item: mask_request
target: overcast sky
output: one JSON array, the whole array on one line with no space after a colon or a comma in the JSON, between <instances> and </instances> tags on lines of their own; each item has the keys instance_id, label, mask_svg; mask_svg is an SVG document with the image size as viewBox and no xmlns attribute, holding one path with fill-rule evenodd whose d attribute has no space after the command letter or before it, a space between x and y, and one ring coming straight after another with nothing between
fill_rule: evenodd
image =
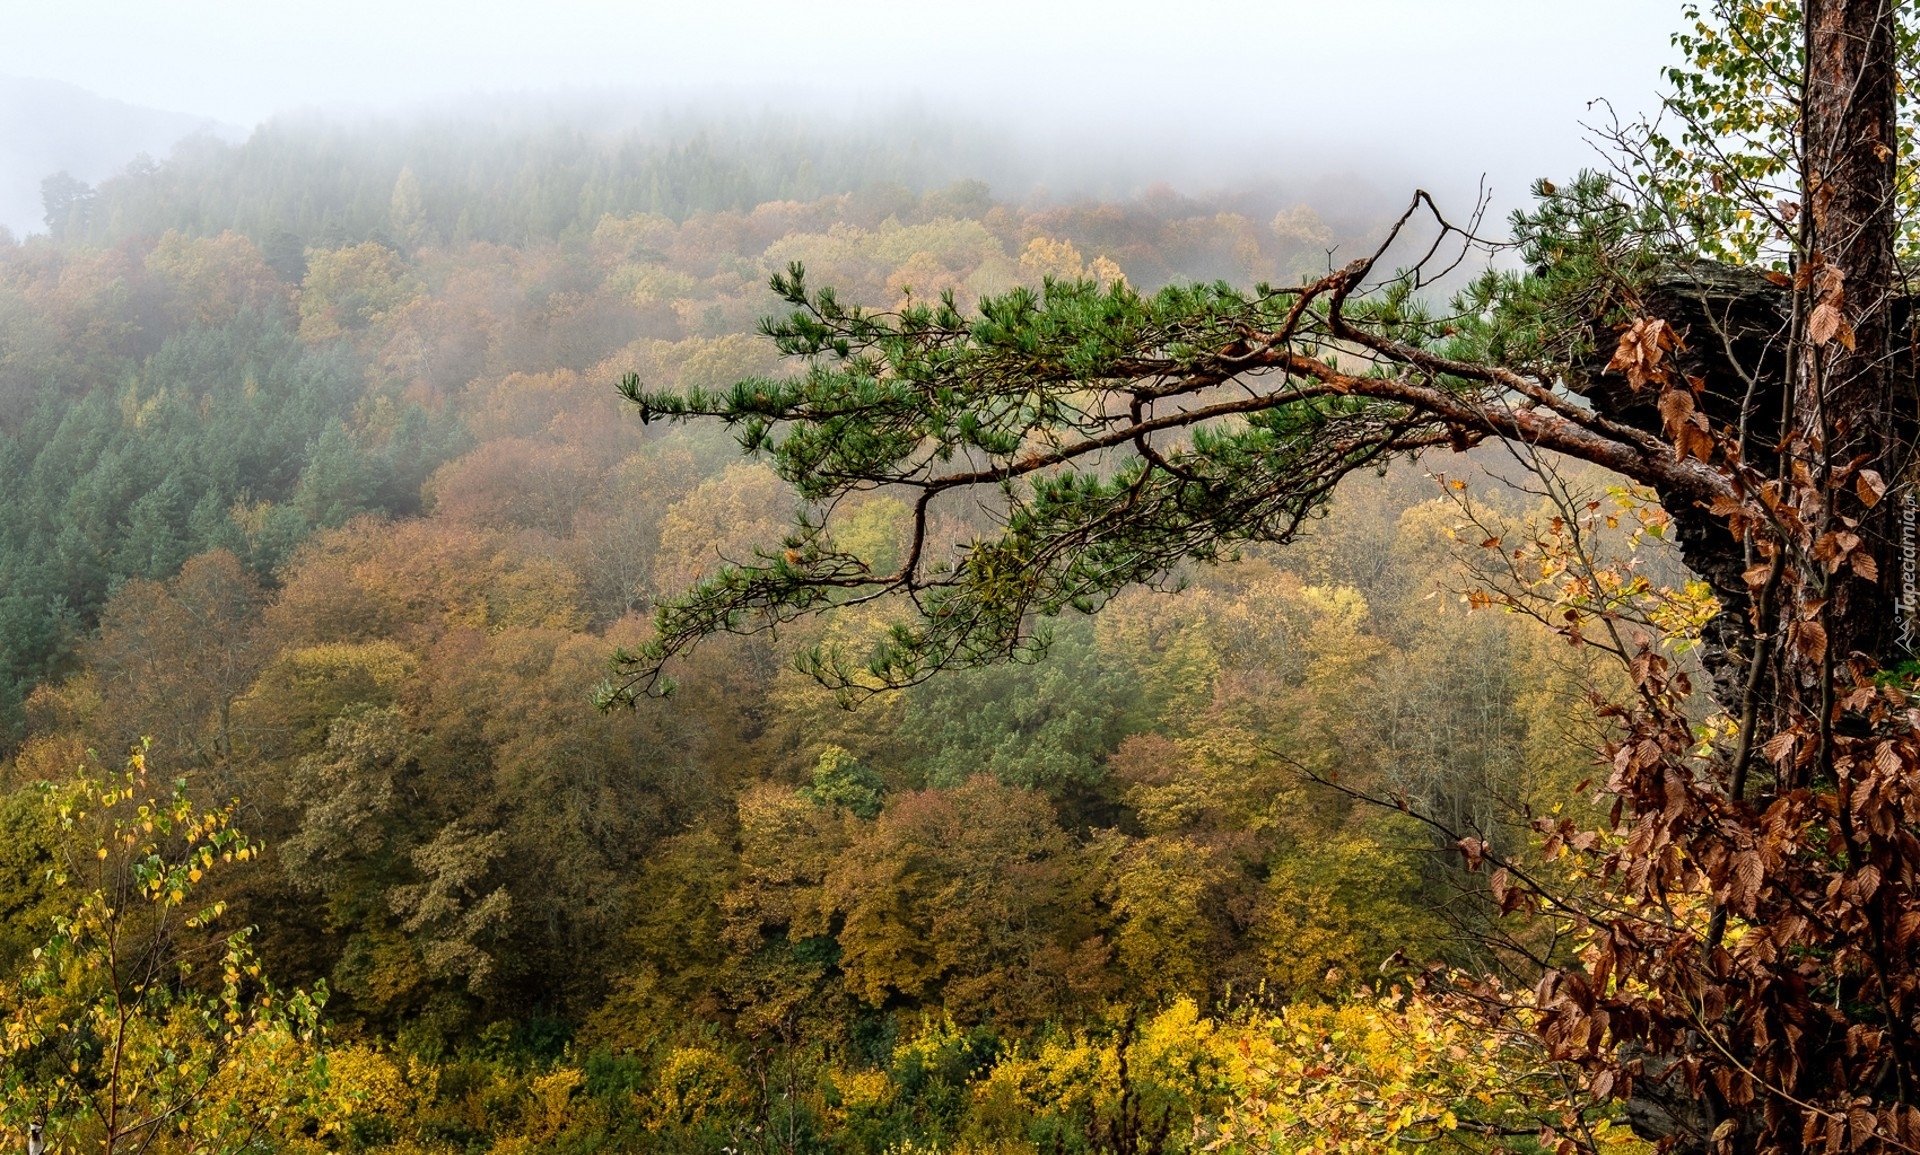
<instances>
[{"instance_id":1,"label":"overcast sky","mask_svg":"<svg viewBox=\"0 0 1920 1155\"><path fill-rule=\"evenodd\" d=\"M1130 150L1169 180L1272 167L1269 154L1312 149L1321 164L1448 180L1485 169L1509 185L1537 175L1564 175L1587 160L1578 125L1598 96L1629 112L1650 108L1678 14L1678 0L1044 0L672 0L0 0L0 73L63 80L120 100L212 117L243 127L296 108L389 110L474 96L629 88L686 106L723 97L751 106L830 105L859 115L910 102L933 112L1028 126L1030 133Z\"/></svg>"}]
</instances>

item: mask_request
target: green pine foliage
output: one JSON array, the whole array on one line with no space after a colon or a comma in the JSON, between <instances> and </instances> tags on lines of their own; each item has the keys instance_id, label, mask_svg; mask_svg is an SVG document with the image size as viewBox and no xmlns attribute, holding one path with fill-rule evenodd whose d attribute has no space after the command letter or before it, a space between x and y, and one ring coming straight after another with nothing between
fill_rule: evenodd
<instances>
[{"instance_id":1,"label":"green pine foliage","mask_svg":"<svg viewBox=\"0 0 1920 1155\"><path fill-rule=\"evenodd\" d=\"M0 510L0 611L9 625L0 641L0 719L18 736L22 700L33 685L70 668L72 650L119 582L170 577L191 556L220 547L240 554L262 575L272 575L309 531L340 525L359 513L404 513L418 508L418 485L436 447L418 413L384 445L358 443L346 429L362 396L359 374L343 350L311 349L297 342L284 316L244 315L217 329L193 329L172 335L124 376L75 394L46 389L16 428L0 429L0 459L9 479L9 499Z\"/></svg>"}]
</instances>

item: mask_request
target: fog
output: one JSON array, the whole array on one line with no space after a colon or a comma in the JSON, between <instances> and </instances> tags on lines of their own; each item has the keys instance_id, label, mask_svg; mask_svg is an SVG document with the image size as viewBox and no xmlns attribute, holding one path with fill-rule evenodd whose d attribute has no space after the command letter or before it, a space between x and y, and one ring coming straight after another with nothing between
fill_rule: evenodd
<instances>
[{"instance_id":1,"label":"fog","mask_svg":"<svg viewBox=\"0 0 1920 1155\"><path fill-rule=\"evenodd\" d=\"M1178 6L1136 2L984 0L961 7L858 0L803 5L763 0L676 4L616 0L242 3L231 0L101 0L81 19L71 5L17 0L0 20L0 75L60 82L98 97L79 115L48 85L0 87L10 146L0 152L0 221L18 233L37 227L38 179L59 168L95 181L140 150L162 156L177 137L198 129L236 138L258 123L296 111L351 118L555 108L597 123L628 117L683 125L711 115L784 118L837 130L885 121L942 125L995 167L1002 195L1116 195L1159 181L1190 191L1265 181L1363 186L1396 198L1417 183L1465 200L1485 174L1501 207L1514 203L1534 176L1567 174L1593 159L1580 122L1608 114L1589 103L1603 97L1624 115L1652 107L1678 6L1670 0L1367 0L1338 4L1291 0L1207 0Z\"/></svg>"}]
</instances>

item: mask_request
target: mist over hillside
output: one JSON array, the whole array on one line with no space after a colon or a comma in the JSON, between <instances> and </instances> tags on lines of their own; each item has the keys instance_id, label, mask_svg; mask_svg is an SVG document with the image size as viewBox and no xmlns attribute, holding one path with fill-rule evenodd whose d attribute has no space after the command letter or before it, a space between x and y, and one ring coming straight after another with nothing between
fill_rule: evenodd
<instances>
[{"instance_id":1,"label":"mist over hillside","mask_svg":"<svg viewBox=\"0 0 1920 1155\"><path fill-rule=\"evenodd\" d=\"M89 184L118 172L138 155L165 157L180 140L197 135L236 139L243 131L209 117L161 110L103 97L66 82L0 75L0 225L18 235L44 230L41 180L61 170Z\"/></svg>"},{"instance_id":2,"label":"mist over hillside","mask_svg":"<svg viewBox=\"0 0 1920 1155\"><path fill-rule=\"evenodd\" d=\"M419 187L428 240L512 243L592 226L601 212L650 211L681 219L695 211L746 210L765 202L857 193L881 203L967 182L1003 203L1039 208L1091 201L1141 200L1165 212L1230 211L1262 218L1294 205L1307 204L1340 235L1356 235L1400 207L1416 181L1390 164L1342 165L1306 145L1223 153L1202 141L1163 134L1132 139L938 112L921 102L897 101L856 109L756 103L736 93L693 94L611 89L566 94L514 93L424 103L388 112L302 110L271 118L248 131L208 120L131 106L47 81L0 82L0 115L33 127L0 148L0 224L19 236L52 230L99 243L178 228L205 235L235 228L259 242L334 243L380 237L402 172ZM1477 198L1478 173L1434 186L1467 211ZM58 172L76 179L51 207L42 182Z\"/></svg>"}]
</instances>

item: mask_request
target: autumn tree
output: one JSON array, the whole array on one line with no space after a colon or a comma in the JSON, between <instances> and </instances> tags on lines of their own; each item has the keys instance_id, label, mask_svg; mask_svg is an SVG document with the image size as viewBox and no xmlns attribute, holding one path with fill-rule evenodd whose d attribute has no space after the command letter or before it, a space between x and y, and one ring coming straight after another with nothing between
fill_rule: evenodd
<instances>
[{"instance_id":1,"label":"autumn tree","mask_svg":"<svg viewBox=\"0 0 1920 1155\"><path fill-rule=\"evenodd\" d=\"M1688 12L1664 122L1618 129L1618 173L1537 185L1538 202L1512 222L1523 271L1485 273L1444 307L1431 301L1434 281L1483 248L1476 220L1453 220L1421 192L1376 250L1293 287L1173 286L1146 297L1124 283L1058 278L961 307L952 293L880 314L849 305L794 265L772 282L792 310L764 330L805 371L719 389L625 390L647 420L721 419L807 503L790 534L659 608L653 641L618 656L609 702L661 689L666 665L708 634L769 628L828 606L892 606L897 624L865 653L823 645L803 658L810 672L851 697L1043 652L1057 614L1096 611L1128 586L1164 584L1188 565L1298 536L1346 475L1405 456L1503 442L1533 461L1551 453L1599 465L1657 493L1693 566L1722 602L1701 652L1728 725L1703 747L1687 708L1688 677L1615 615L1562 606L1556 629L1609 631L1632 679L1603 750L1613 818L1584 830L1569 817L1542 827L1548 857L1576 855L1592 882L1571 889L1490 846L1484 831L1450 829L1470 867L1492 869L1495 900L1560 920L1580 949L1541 961L1539 1030L1556 1059L1585 1067L1594 1094L1665 1100L1635 1120L1681 1146L1725 1150L1908 1149L1920 1142L1920 1048L1911 1037L1920 989L1920 906L1908 888L1920 856L1911 828L1920 764L1893 613L1903 554L1891 511L1911 507L1904 480L1912 394L1893 336L1907 309L1895 263L1909 225L1912 134L1897 79L1912 62L1914 26L1883 0L1724 0ZM842 544L835 512L845 496L883 487L912 505L912 536L899 565L882 571ZM943 512L965 502L993 511L958 540L941 534Z\"/></svg>"},{"instance_id":2,"label":"autumn tree","mask_svg":"<svg viewBox=\"0 0 1920 1155\"><path fill-rule=\"evenodd\" d=\"M54 915L46 938L0 980L0 1010L6 1029L0 1047L0 1116L15 1135L41 1124L56 1150L242 1152L297 1132L326 1077L316 1043L323 992L280 991L264 981L248 927L216 932L226 904L204 897L203 878L254 857L258 848L231 825L231 808L201 808L186 797L181 783L152 782L143 752L135 752L124 771L97 776L85 770L36 790L51 827L44 874Z\"/></svg>"},{"instance_id":3,"label":"autumn tree","mask_svg":"<svg viewBox=\"0 0 1920 1155\"><path fill-rule=\"evenodd\" d=\"M191 559L174 578L164 583L136 579L123 585L103 611L100 632L84 653L100 683L104 714L123 731L111 735L116 744L128 744L148 735L158 740L167 757L213 763L232 753L232 706L251 686L264 659L255 637L263 595L258 582L229 551L219 550Z\"/></svg>"},{"instance_id":4,"label":"autumn tree","mask_svg":"<svg viewBox=\"0 0 1920 1155\"><path fill-rule=\"evenodd\" d=\"M897 799L836 859L825 880L825 892L841 924L838 935L849 988L876 1006L896 997L915 999L938 995L954 1011L971 1019L986 1015L1013 1023L1036 1023L1063 1004L1070 988L1094 979L1106 950L1091 933L1084 870L1042 796L980 777L947 791L924 791Z\"/></svg>"}]
</instances>

